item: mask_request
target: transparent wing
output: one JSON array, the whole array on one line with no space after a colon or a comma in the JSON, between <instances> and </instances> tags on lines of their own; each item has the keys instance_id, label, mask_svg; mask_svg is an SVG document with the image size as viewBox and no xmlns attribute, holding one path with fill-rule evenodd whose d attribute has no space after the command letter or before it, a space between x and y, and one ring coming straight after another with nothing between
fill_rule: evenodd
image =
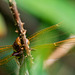
<instances>
[{"instance_id":1,"label":"transparent wing","mask_svg":"<svg viewBox=\"0 0 75 75\"><path fill-rule=\"evenodd\" d=\"M4 46L0 46L0 65L2 65L8 62L12 59L13 59L12 53L13 53L12 45L8 45Z\"/></svg>"},{"instance_id":2,"label":"transparent wing","mask_svg":"<svg viewBox=\"0 0 75 75\"><path fill-rule=\"evenodd\" d=\"M38 31L27 38L31 41L33 40L38 36L42 34L42 33L51 31L57 28L58 28L58 26L62 23L58 23L58 24L48 27L39 31Z\"/></svg>"},{"instance_id":3,"label":"transparent wing","mask_svg":"<svg viewBox=\"0 0 75 75\"><path fill-rule=\"evenodd\" d=\"M2 65L6 64L15 57L11 55L9 55L1 59L0 60L0 65Z\"/></svg>"},{"instance_id":4,"label":"transparent wing","mask_svg":"<svg viewBox=\"0 0 75 75\"><path fill-rule=\"evenodd\" d=\"M3 45L5 46L0 46L0 48L8 47L12 47L12 45Z\"/></svg>"},{"instance_id":5,"label":"transparent wing","mask_svg":"<svg viewBox=\"0 0 75 75\"><path fill-rule=\"evenodd\" d=\"M41 30L35 33L31 36L30 35L29 39L31 43L31 46L39 45L52 43L57 42L63 40L65 40L66 37L67 39L69 35L68 32L64 32L62 29L63 24L61 23L54 25Z\"/></svg>"},{"instance_id":6,"label":"transparent wing","mask_svg":"<svg viewBox=\"0 0 75 75\"><path fill-rule=\"evenodd\" d=\"M19 72L19 70L18 62L15 57L16 56L12 56L13 50L12 45L7 45L9 46L0 46L0 66L1 74L4 75L12 75L10 74L15 75Z\"/></svg>"},{"instance_id":7,"label":"transparent wing","mask_svg":"<svg viewBox=\"0 0 75 75\"><path fill-rule=\"evenodd\" d=\"M12 45L7 45L3 46L0 46L0 52L6 51L12 49Z\"/></svg>"},{"instance_id":8,"label":"transparent wing","mask_svg":"<svg viewBox=\"0 0 75 75\"><path fill-rule=\"evenodd\" d=\"M60 47L58 46L62 44L60 43L64 43L68 42L67 45L68 48L68 45L72 44L70 45L74 44L75 46L75 38L72 38L65 40L54 43L46 44L41 45L31 46L32 50L36 50L34 51L33 52L34 57L38 56L36 55L41 55L43 57L48 57L48 55L49 55L58 47Z\"/></svg>"}]
</instances>

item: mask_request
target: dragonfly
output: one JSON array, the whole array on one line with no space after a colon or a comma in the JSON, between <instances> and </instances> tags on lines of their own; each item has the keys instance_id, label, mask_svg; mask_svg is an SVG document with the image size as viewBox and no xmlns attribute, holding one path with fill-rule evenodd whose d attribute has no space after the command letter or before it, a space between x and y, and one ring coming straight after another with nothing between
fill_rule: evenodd
<instances>
[{"instance_id":1,"label":"dragonfly","mask_svg":"<svg viewBox=\"0 0 75 75\"><path fill-rule=\"evenodd\" d=\"M60 27L62 23L57 23L59 24L53 25L51 26L43 29L39 31L38 31L30 36L29 38L28 36L27 42L30 47L30 50L33 51L35 56L37 56L39 54L43 56L47 56L46 55L51 53L56 46L57 48L60 44L70 40L75 40L75 38L66 39L66 41L64 37L66 36L67 38L66 34L67 32L64 33L61 29L60 31ZM21 46L19 38L19 36L14 43L12 44L14 45L10 45L0 46L0 65L2 65L6 64L13 59L16 61L15 59L18 59L20 62L21 56L21 54L24 52L20 52L20 44ZM57 38L59 38L63 41L61 41ZM18 51L16 51L17 48ZM57 30L57 34L56 32ZM4 56L3 54L4 52ZM6 54L8 55L5 55Z\"/></svg>"}]
</instances>

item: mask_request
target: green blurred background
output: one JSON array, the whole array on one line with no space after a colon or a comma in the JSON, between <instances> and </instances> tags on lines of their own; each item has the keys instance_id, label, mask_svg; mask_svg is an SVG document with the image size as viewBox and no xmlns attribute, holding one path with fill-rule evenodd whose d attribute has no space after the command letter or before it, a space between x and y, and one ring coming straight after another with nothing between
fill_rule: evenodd
<instances>
[{"instance_id":1,"label":"green blurred background","mask_svg":"<svg viewBox=\"0 0 75 75\"><path fill-rule=\"evenodd\" d=\"M63 23L60 28L62 32L67 32L67 34L62 36L61 38L55 38L57 41L60 40L64 39L69 36L71 36L68 34L73 34L74 36L75 32L75 4L74 6L75 2L74 0L16 0L16 1L22 22L24 22L25 23L24 28L27 29L27 37L34 33L38 30L54 25L60 22L64 22ZM58 61L47 69L48 70L42 71L42 62L43 58L46 58L47 54L43 55L42 51L41 51L37 53L42 53L43 57L44 56L41 60L37 58L38 59L34 61L39 63L37 63L33 66L38 68L34 69L35 68L31 69L35 71L32 72L32 75L75 75L75 47L74 47L71 52L70 52L65 56ZM3 45L12 45L15 40L16 39L18 35L15 33L15 29L13 17L9 9L8 0L0 0L0 43L1 47ZM18 65L14 62L13 58L10 62L5 65L1 66L0 69L0 73L1 73L0 75L5 75L6 72L6 75L16 75L18 71ZM56 36L58 32L54 31L55 32L57 33L51 33L54 34ZM33 55L35 56L36 55L33 51ZM10 64L10 65L8 64L12 62L13 61L13 64ZM47 51L48 54L51 51ZM30 44L34 44L36 43L32 43ZM17 65L15 66L13 66L14 63L14 65ZM15 73L16 68L17 70ZM13 69L13 74L12 72ZM11 66L11 68L9 67ZM2 54L1 55L2 57ZM38 67L39 66L41 67ZM10 71L9 69L10 68Z\"/></svg>"}]
</instances>

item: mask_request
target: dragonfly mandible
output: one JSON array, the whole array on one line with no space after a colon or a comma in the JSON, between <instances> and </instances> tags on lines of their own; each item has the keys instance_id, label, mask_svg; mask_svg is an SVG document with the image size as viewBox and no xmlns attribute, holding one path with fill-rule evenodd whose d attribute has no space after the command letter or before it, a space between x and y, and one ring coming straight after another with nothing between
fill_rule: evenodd
<instances>
[{"instance_id":1,"label":"dragonfly mandible","mask_svg":"<svg viewBox=\"0 0 75 75\"><path fill-rule=\"evenodd\" d=\"M62 39L63 41L60 41L57 39L54 38L59 38L63 36L65 36L66 33L64 33L61 31L60 30L61 23L54 25L41 30L35 33L29 37L28 36L27 42L29 46L29 40L30 42L30 46L31 50L35 50L38 51L38 54L40 50L42 52L43 50L43 54L47 54L45 53L49 54L49 51L52 51L50 49L52 48L50 47L57 46L61 43L66 42L64 41L74 40L75 40L75 38L67 39L68 40L63 40L65 38ZM21 52L20 46L21 44L20 43L19 36L14 43L13 45L0 46L0 57L2 57L0 60L0 65L2 65L8 63L11 59L15 59L15 58L20 60L21 56L23 52ZM2 54L1 56L1 52L3 55L3 51L4 53L11 52L10 55L5 56L5 58ZM58 35L57 33L56 35L52 33L58 31ZM35 55L38 55L36 53L35 51ZM17 40L17 44L16 42Z\"/></svg>"}]
</instances>

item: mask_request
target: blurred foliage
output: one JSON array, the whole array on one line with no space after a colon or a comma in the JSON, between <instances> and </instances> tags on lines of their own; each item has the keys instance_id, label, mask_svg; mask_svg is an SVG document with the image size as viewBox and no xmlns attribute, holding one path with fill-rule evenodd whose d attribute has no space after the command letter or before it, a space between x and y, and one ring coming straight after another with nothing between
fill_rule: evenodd
<instances>
[{"instance_id":1,"label":"blurred foliage","mask_svg":"<svg viewBox=\"0 0 75 75\"><path fill-rule=\"evenodd\" d=\"M21 6L19 7L25 11L27 10L28 11L34 15L42 20L47 21L49 24L51 21L57 23L61 21L64 21L64 30L68 30L67 31L75 33L75 28L74 30L75 26L75 20L74 22L75 18L75 15L74 17L75 9L74 11L75 6L74 6L67 0L20 0L22 1L16 0L18 5Z\"/></svg>"},{"instance_id":2,"label":"blurred foliage","mask_svg":"<svg viewBox=\"0 0 75 75\"><path fill-rule=\"evenodd\" d=\"M0 15L0 38L4 36L5 34L6 36L7 31L6 27L5 22L1 14Z\"/></svg>"},{"instance_id":3,"label":"blurred foliage","mask_svg":"<svg viewBox=\"0 0 75 75\"><path fill-rule=\"evenodd\" d=\"M37 51L33 51L32 53L34 58L34 64L30 71L31 75L63 75L63 73L67 75L74 75L75 73L74 71L75 67L70 67L69 64L73 64L74 66L73 62L74 62L73 60L75 59L72 59L72 63L69 63L67 66L65 63L61 63L69 58L68 59L70 62L69 57L65 58L64 56L64 60L62 59L61 59L54 64L49 68L47 70L43 70L43 62L51 53L52 52L53 52L55 48L52 43L51 45L50 43L58 42L56 41L62 40L69 36L69 33L75 34L75 14L74 16L75 10L74 11L75 5L73 5L73 3L75 3L75 2L71 3L73 2L72 1L66 0L16 0L19 10L20 14L21 12L21 16L22 20L27 24L25 24L25 28L29 28L27 29L28 31L28 35L34 32L35 31L51 26L51 24L56 24L60 22L62 22L64 23L60 25L59 28L47 33L37 36L36 39L32 40L30 46L32 48ZM3 2L5 7L7 6L7 7L8 8L4 8L2 4L1 7L1 12L4 16L6 22L7 28L7 33L8 33L6 37L2 38L0 41L0 45L6 45L13 44L13 43L18 35L15 32L15 28L13 24L14 24L12 17L10 14L10 10L6 9L9 8L6 4L8 4L8 2L6 3L4 3L8 0L5 0L5 2ZM18 70L19 70L18 66L14 60L13 58L11 61L6 64L5 64L1 66L0 67L0 72L1 70L0 74L1 73L5 72L6 74L7 75L17 75ZM26 68L26 66L26 62L28 62L25 60L23 65L21 67L20 71L20 75L24 75L24 72L28 71L24 69ZM7 56L8 55L12 54L12 50L11 49L9 53L9 51L5 53L0 53L1 58L0 59L2 59L2 58ZM0 23L3 27L4 22L0 16ZM6 30L4 29L6 27L1 28L0 26L1 29L0 30L3 29L5 30L2 31ZM67 32L66 33L68 34L64 35L63 34L63 33ZM60 34L62 34L63 35L61 37ZM49 44L47 45L42 45L44 44ZM34 23L35 25L35 26L33 25ZM29 63L29 62L27 63L28 65ZM1 1L0 3L2 3ZM2 73L1 75L3 75ZM23 20L24 19L26 20ZM49 37L51 38L48 38Z\"/></svg>"}]
</instances>

